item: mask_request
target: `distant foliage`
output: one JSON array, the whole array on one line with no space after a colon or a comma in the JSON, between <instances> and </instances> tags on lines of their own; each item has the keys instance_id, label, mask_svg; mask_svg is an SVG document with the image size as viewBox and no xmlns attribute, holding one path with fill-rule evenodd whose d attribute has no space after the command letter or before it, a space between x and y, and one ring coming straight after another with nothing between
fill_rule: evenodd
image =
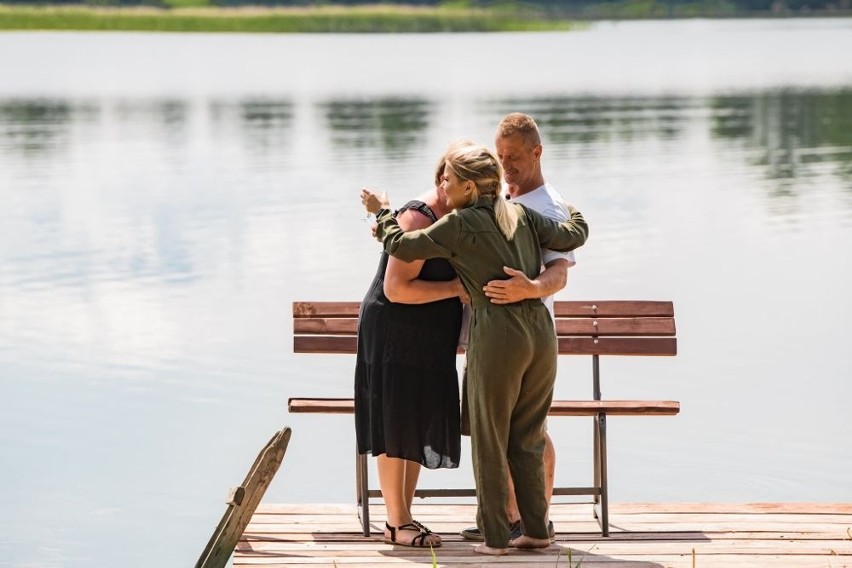
<instances>
[{"instance_id":1,"label":"distant foliage","mask_svg":"<svg viewBox=\"0 0 852 568\"><path fill-rule=\"evenodd\" d=\"M813 12L832 13L849 13L852 9L852 0L407 0L403 1L383 0L366 1L362 0L0 0L0 4L59 5L158 6L168 8L208 6L269 6L298 7L374 5L435 7L464 9L485 8L494 11L512 12L522 14L532 12L558 18L653 18L746 15L750 14L807 15Z\"/></svg>"}]
</instances>

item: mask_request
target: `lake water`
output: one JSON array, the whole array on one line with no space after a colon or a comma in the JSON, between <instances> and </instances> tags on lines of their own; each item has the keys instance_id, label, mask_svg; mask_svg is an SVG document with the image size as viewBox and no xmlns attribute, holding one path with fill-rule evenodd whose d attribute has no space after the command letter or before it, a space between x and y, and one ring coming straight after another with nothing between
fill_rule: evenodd
<instances>
[{"instance_id":1,"label":"lake water","mask_svg":"<svg viewBox=\"0 0 852 568\"><path fill-rule=\"evenodd\" d=\"M196 35L37 33L0 33L0 567L188 566L196 560L223 511L227 489L241 482L260 448L284 424L294 428L289 451L265 502L346 502L354 499L352 417L289 416L285 407L288 396L351 394L353 359L292 355L290 307L293 300L361 299L375 271L379 247L369 236L356 192L364 184L387 190L397 205L428 188L433 163L448 141L464 136L490 144L499 117L515 109L533 114L542 126L545 177L587 216L592 231L561 299L672 299L677 314L679 354L676 358L603 361L604 396L679 399L683 409L678 417L610 419L611 501L852 501L852 359L848 335L852 306L852 19L604 23L567 33L418 35ZM590 425L586 419L552 419L560 483L589 484ZM561 360L556 396L586 398L590 393L588 360ZM424 473L423 485L470 486L468 459L459 470Z\"/></svg>"}]
</instances>

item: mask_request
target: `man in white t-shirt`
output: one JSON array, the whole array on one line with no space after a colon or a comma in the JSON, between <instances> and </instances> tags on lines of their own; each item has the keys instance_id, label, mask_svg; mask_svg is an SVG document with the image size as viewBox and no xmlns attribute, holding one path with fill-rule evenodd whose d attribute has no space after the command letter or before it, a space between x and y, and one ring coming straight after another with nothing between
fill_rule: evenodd
<instances>
[{"instance_id":1,"label":"man in white t-shirt","mask_svg":"<svg viewBox=\"0 0 852 568\"><path fill-rule=\"evenodd\" d=\"M538 126L532 118L522 113L512 113L503 118L498 126L495 138L496 153L504 169L504 177L508 190L506 197L559 222L569 219L568 209L561 196L544 179L541 168L542 145ZM534 280L530 280L521 272L511 267L504 267L508 279L490 281L483 289L494 304L506 304L532 298L541 298L553 316L553 295L566 286L568 268L575 264L574 252L563 253L542 249L543 272ZM545 432L544 460L546 497L549 503L552 496L555 470L555 450L550 436ZM522 535L520 515L510 477L507 504L507 513L510 526L510 542ZM482 533L476 526L461 531L461 536L468 540L483 541ZM552 522L548 522L548 529L552 540L555 535Z\"/></svg>"}]
</instances>

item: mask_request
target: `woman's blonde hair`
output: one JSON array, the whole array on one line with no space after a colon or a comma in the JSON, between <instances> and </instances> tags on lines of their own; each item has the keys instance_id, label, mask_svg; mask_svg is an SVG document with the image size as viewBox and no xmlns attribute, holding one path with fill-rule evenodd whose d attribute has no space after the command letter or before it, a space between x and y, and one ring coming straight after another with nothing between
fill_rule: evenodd
<instances>
[{"instance_id":1,"label":"woman's blonde hair","mask_svg":"<svg viewBox=\"0 0 852 568\"><path fill-rule=\"evenodd\" d=\"M475 187L473 201L480 196L493 196L495 217L496 222L500 230L508 240L512 239L517 228L518 218L516 209L508 204L502 196L502 184L503 170L499 161L493 153L484 146L480 145L464 146L449 150L446 157L446 166L458 177L464 181L472 181Z\"/></svg>"},{"instance_id":2,"label":"woman's blonde hair","mask_svg":"<svg viewBox=\"0 0 852 568\"><path fill-rule=\"evenodd\" d=\"M458 139L451 142L437 161L434 177L434 182L436 186L440 185L443 177L447 156L453 151L468 146L475 146L476 144L472 141L468 139Z\"/></svg>"}]
</instances>

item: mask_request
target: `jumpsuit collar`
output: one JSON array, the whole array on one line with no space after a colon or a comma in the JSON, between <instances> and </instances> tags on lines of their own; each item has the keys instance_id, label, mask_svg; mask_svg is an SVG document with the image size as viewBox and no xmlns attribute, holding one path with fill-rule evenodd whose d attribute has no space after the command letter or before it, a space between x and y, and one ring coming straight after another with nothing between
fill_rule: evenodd
<instances>
[{"instance_id":1,"label":"jumpsuit collar","mask_svg":"<svg viewBox=\"0 0 852 568\"><path fill-rule=\"evenodd\" d=\"M483 208L492 209L493 211L494 205L495 195L481 195L468 207L477 208L481 207Z\"/></svg>"}]
</instances>

